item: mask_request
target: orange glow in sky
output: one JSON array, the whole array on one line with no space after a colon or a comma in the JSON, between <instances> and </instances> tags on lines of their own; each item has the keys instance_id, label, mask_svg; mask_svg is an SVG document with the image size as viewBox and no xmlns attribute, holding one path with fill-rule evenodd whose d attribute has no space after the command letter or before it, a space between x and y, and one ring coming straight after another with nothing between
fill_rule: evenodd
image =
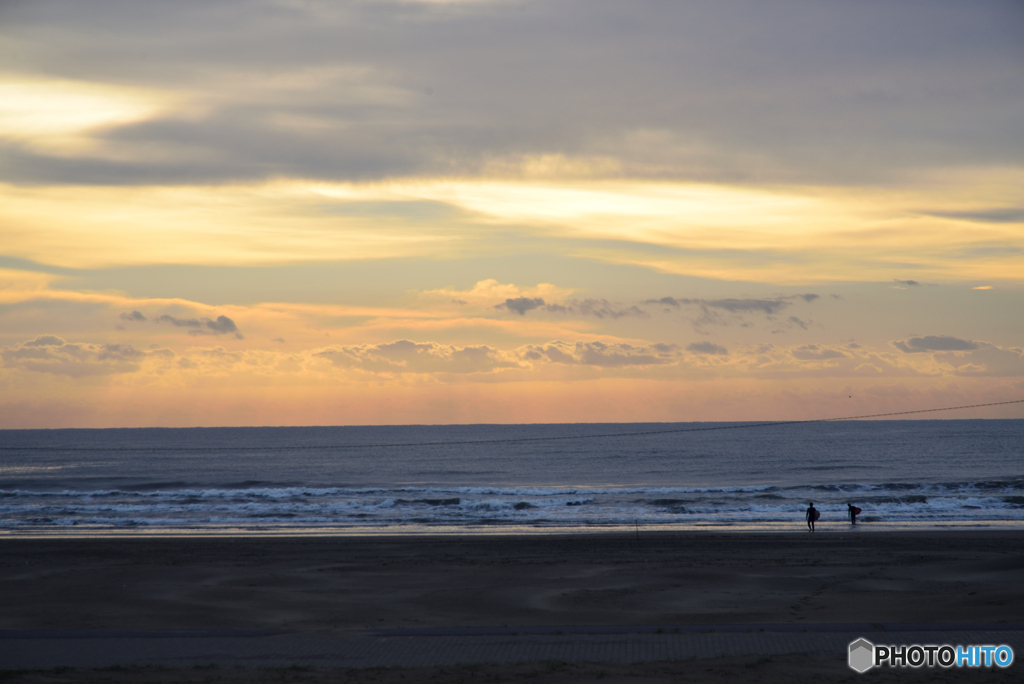
<instances>
[{"instance_id":1,"label":"orange glow in sky","mask_svg":"<svg viewBox=\"0 0 1024 684\"><path fill-rule=\"evenodd\" d=\"M99 2L88 17L45 11L33 2L0 9L0 43L8 69L0 73L0 428L137 426L674 421L808 419L1024 398L1024 72L1019 67L1019 8L993 3L988 20L967 6L925 21L905 7L838 4L820 12L811 26L771 18L736 41L738 16L717 3L636 5L627 31L611 6L580 11L572 2L530 6L499 2L301 5L282 15L258 2L236 17L143 1L146 11L126 14ZM1019 404L949 417L1023 417Z\"/></svg>"}]
</instances>

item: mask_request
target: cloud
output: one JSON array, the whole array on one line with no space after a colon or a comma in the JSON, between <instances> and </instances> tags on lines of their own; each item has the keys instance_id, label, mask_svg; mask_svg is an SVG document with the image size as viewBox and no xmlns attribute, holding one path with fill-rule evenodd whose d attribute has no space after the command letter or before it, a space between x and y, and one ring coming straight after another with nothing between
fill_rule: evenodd
<instances>
[{"instance_id":1,"label":"cloud","mask_svg":"<svg viewBox=\"0 0 1024 684\"><path fill-rule=\"evenodd\" d=\"M21 346L28 347L62 346L66 343L64 339L54 335L42 335L26 342Z\"/></svg>"},{"instance_id":2,"label":"cloud","mask_svg":"<svg viewBox=\"0 0 1024 684\"><path fill-rule=\"evenodd\" d=\"M149 3L143 19L108 1L52 14L45 3L17 3L4 11L5 31L33 48L25 60L44 73L88 73L99 83L164 84L180 96L144 121L117 121L91 132L76 160L11 143L5 170L20 180L121 183L218 181L255 176L378 178L419 172L470 171L529 152L542 159L608 159L608 170L714 179L814 182L878 179L908 169L937 168L1017 159L1020 150L1014 117L999 115L1019 106L1019 3L989 3L981 14L970 4L946 3L923 18L916 3L832 3L808 13L806 3L783 1L772 15L757 14L757 31L736 31L756 14L760 3L650 3L626 12L620 5L572 0L523 8L521 3L410 3L237 2L230 11L200 10L177 3ZM146 59L127 65L113 57L141 42L147 45ZM181 36L189 36L187 55L181 52Z\"/></svg>"},{"instance_id":3,"label":"cloud","mask_svg":"<svg viewBox=\"0 0 1024 684\"><path fill-rule=\"evenodd\" d=\"M139 363L148 355L166 355L170 350L157 350L147 353L136 350L131 345L108 344L72 343L53 335L44 335L20 344L0 349L0 355L6 367L77 378L80 377L134 372L140 369Z\"/></svg>"},{"instance_id":4,"label":"cloud","mask_svg":"<svg viewBox=\"0 0 1024 684\"><path fill-rule=\"evenodd\" d=\"M720 299L718 300L693 300L693 303L698 303L704 307L720 309L734 313L759 311L767 315L771 315L788 306L789 302L779 299Z\"/></svg>"},{"instance_id":5,"label":"cloud","mask_svg":"<svg viewBox=\"0 0 1024 684\"><path fill-rule=\"evenodd\" d=\"M212 320L204 319L206 326L216 334L231 333L235 333L240 339L241 336L235 323L229 318L223 315L219 315L216 320Z\"/></svg>"},{"instance_id":6,"label":"cloud","mask_svg":"<svg viewBox=\"0 0 1024 684\"><path fill-rule=\"evenodd\" d=\"M907 354L930 353L933 360L945 369L941 372L947 372L950 368L956 375L971 376L1006 377L1024 375L1024 350L1017 348L1006 348L986 342L960 339L948 336L923 336L892 342L895 347Z\"/></svg>"},{"instance_id":7,"label":"cloud","mask_svg":"<svg viewBox=\"0 0 1024 684\"><path fill-rule=\"evenodd\" d=\"M143 321L147 320L146 316L134 309L131 313L124 312L120 314L120 319L127 321Z\"/></svg>"},{"instance_id":8,"label":"cloud","mask_svg":"<svg viewBox=\"0 0 1024 684\"><path fill-rule=\"evenodd\" d=\"M531 345L522 351L522 357L529 361L549 361L554 363L571 364L579 363L576 357L561 348L559 343L545 345Z\"/></svg>"},{"instance_id":9,"label":"cloud","mask_svg":"<svg viewBox=\"0 0 1024 684\"><path fill-rule=\"evenodd\" d=\"M981 222L996 223L1011 223L1024 222L1024 208L1018 207L1005 207L978 211L956 212L930 212L929 215L950 218Z\"/></svg>"},{"instance_id":10,"label":"cloud","mask_svg":"<svg viewBox=\"0 0 1024 684\"><path fill-rule=\"evenodd\" d=\"M569 300L569 311L578 310L582 314L595 316L598 318L609 318L616 319L624 317L629 317L648 318L649 314L636 306L616 309L605 299L586 299L582 300Z\"/></svg>"},{"instance_id":11,"label":"cloud","mask_svg":"<svg viewBox=\"0 0 1024 684\"><path fill-rule=\"evenodd\" d=\"M528 311L544 306L545 300L541 298L517 297L508 299L503 303L495 305L495 309L505 309L517 313L522 316Z\"/></svg>"},{"instance_id":12,"label":"cloud","mask_svg":"<svg viewBox=\"0 0 1024 684\"><path fill-rule=\"evenodd\" d=\"M198 319L182 319L166 314L154 319L154 323L169 323L178 327L185 327L200 328L204 324Z\"/></svg>"},{"instance_id":13,"label":"cloud","mask_svg":"<svg viewBox=\"0 0 1024 684\"><path fill-rule=\"evenodd\" d=\"M1016 348L1001 348L995 345L987 343L978 343L977 349L968 351L939 352L934 355L934 359L938 362L952 367L957 375L966 376L1005 377L1024 375L1024 349Z\"/></svg>"},{"instance_id":14,"label":"cloud","mask_svg":"<svg viewBox=\"0 0 1024 684\"><path fill-rule=\"evenodd\" d=\"M484 345L460 347L439 344L431 342L419 343L408 340L400 340L386 344L333 347L314 352L313 356L329 360L336 367L357 369L375 373L452 373L459 374L486 373L505 368L515 368L520 364L514 359L498 350Z\"/></svg>"},{"instance_id":15,"label":"cloud","mask_svg":"<svg viewBox=\"0 0 1024 684\"><path fill-rule=\"evenodd\" d=\"M233 320L223 315L218 316L215 320L208 318L198 318L184 319L165 314L154 319L154 323L169 323L174 326L190 328L189 335L208 335L233 334L238 339L244 339Z\"/></svg>"},{"instance_id":16,"label":"cloud","mask_svg":"<svg viewBox=\"0 0 1024 684\"><path fill-rule=\"evenodd\" d=\"M939 351L967 351L977 349L978 345L975 342L948 336L926 336L922 337L913 337L903 341L895 341L891 344L905 353L915 353Z\"/></svg>"},{"instance_id":17,"label":"cloud","mask_svg":"<svg viewBox=\"0 0 1024 684\"><path fill-rule=\"evenodd\" d=\"M899 285L908 286L918 286L921 284L915 280L907 280L893 279L893 282Z\"/></svg>"},{"instance_id":18,"label":"cloud","mask_svg":"<svg viewBox=\"0 0 1024 684\"><path fill-rule=\"evenodd\" d=\"M576 299L567 300L566 304L548 304L543 307L545 311L562 314L578 314L596 317L600 319L609 318L614 320L625 317L648 318L649 314L635 305L623 308L617 308L606 299L597 299L589 298L584 300Z\"/></svg>"},{"instance_id":19,"label":"cloud","mask_svg":"<svg viewBox=\"0 0 1024 684\"><path fill-rule=\"evenodd\" d=\"M728 355L728 350L724 347L708 342L699 342L690 344L685 348L690 352L698 354L715 355Z\"/></svg>"},{"instance_id":20,"label":"cloud","mask_svg":"<svg viewBox=\"0 0 1024 684\"><path fill-rule=\"evenodd\" d=\"M795 348L791 352L792 356L797 359L806 361L825 360L831 359L846 358L847 354L836 350L827 348L814 344L810 344Z\"/></svg>"},{"instance_id":21,"label":"cloud","mask_svg":"<svg viewBox=\"0 0 1024 684\"><path fill-rule=\"evenodd\" d=\"M524 298L529 299L560 300L572 294L573 290L558 287L550 283L540 283L532 287L522 287L509 283L501 283L495 279L486 279L477 282L468 290L460 290L445 288L421 291L419 294L422 298L465 306L484 306L490 308L504 308L503 305L492 305L495 300Z\"/></svg>"},{"instance_id":22,"label":"cloud","mask_svg":"<svg viewBox=\"0 0 1024 684\"><path fill-rule=\"evenodd\" d=\"M600 342L578 343L576 349L580 363L586 365L605 367L639 366L660 365L674 363L675 359L668 355L662 354L653 354L645 347L638 348L628 344L607 345Z\"/></svg>"},{"instance_id":23,"label":"cloud","mask_svg":"<svg viewBox=\"0 0 1024 684\"><path fill-rule=\"evenodd\" d=\"M704 327L709 325L722 326L738 325L742 327L750 327L754 324L745 317L750 314L762 314L770 321L774 321L777 314L789 307L796 301L811 303L820 298L819 294L804 293L793 295L770 298L728 298L716 299L663 297L658 299L648 299L643 303L658 305L680 309L684 307L697 307L699 314L688 319L698 333L705 334ZM795 316L791 316L786 320L777 323L773 333L780 333L793 327L808 328L809 322Z\"/></svg>"},{"instance_id":24,"label":"cloud","mask_svg":"<svg viewBox=\"0 0 1024 684\"><path fill-rule=\"evenodd\" d=\"M520 349L519 353L522 358L529 361L544 361L552 363L568 365L578 365L613 368L617 367L665 365L675 363L678 359L678 345L660 344L640 346L623 343L607 344L599 341L570 343L559 341L555 341L541 345L529 345Z\"/></svg>"},{"instance_id":25,"label":"cloud","mask_svg":"<svg viewBox=\"0 0 1024 684\"><path fill-rule=\"evenodd\" d=\"M783 297L771 299L757 299L753 298L739 299L732 298L718 299L701 299L666 297L645 300L645 304L660 304L678 308L684 305L690 305L699 306L705 309L717 309L733 313L741 313L760 312L770 316L789 306L794 298L802 299L807 302L811 302L820 297L815 294L803 294L790 297Z\"/></svg>"}]
</instances>

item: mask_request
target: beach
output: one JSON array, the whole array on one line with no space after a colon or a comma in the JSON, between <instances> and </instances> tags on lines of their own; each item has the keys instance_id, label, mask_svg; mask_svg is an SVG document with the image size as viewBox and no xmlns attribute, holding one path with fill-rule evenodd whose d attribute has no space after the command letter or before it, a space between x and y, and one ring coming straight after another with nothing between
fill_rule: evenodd
<instances>
[{"instance_id":1,"label":"beach","mask_svg":"<svg viewBox=\"0 0 1024 684\"><path fill-rule=\"evenodd\" d=\"M322 634L353 634L367 631L576 626L658 627L778 624L801 625L810 633L821 624L1014 623L1024 615L1024 530L885 532L831 525L812 535L796 526L793 532L752 534L723 532L489 536L46 538L0 540L0 630L117 630L128 631L218 629L273 630ZM793 675L797 660L811 673L835 666L842 675L853 674L841 659L818 658L799 658L784 669ZM746 667L748 659L724 659L722 667ZM760 664L777 670L785 657Z\"/></svg>"},{"instance_id":2,"label":"beach","mask_svg":"<svg viewBox=\"0 0 1024 684\"><path fill-rule=\"evenodd\" d=\"M472 626L605 625L612 624L649 625L803 622L1017 622L1024 614L1024 532L875 533L868 530L842 532L822 531L813 534L647 533L640 535L437 537L160 538L3 540L1 629L142 629L225 628L310 630Z\"/></svg>"}]
</instances>

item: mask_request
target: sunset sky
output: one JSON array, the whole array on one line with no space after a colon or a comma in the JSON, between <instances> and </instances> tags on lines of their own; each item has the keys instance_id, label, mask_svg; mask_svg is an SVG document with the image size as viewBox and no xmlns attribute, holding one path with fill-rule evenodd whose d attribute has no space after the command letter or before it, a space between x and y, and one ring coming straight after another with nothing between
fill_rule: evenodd
<instances>
[{"instance_id":1,"label":"sunset sky","mask_svg":"<svg viewBox=\"0 0 1024 684\"><path fill-rule=\"evenodd\" d=\"M795 420L1024 399L1024 3L1013 0L605 2L601 0L321 1L0 0L0 428L54 427ZM922 417L1024 417L1021 404Z\"/></svg>"}]
</instances>

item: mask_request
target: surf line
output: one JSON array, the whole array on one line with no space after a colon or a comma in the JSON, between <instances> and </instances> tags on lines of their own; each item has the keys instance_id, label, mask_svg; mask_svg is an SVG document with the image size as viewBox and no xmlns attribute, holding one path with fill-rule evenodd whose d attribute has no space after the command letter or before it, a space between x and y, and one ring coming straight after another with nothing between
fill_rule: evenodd
<instances>
[{"instance_id":1,"label":"surf line","mask_svg":"<svg viewBox=\"0 0 1024 684\"><path fill-rule=\"evenodd\" d=\"M115 452L122 451L147 452L289 451L294 450L343 450L414 447L502 444L645 436L723 430L749 429L804 424L847 421L988 407L1024 403L1024 398L1006 401L936 408L839 417L707 426L658 430L576 435L447 441L324 445L268 446L260 447L112 447L108 448L90 447L18 447L0 446L0 451L72 451L79 452L96 451Z\"/></svg>"}]
</instances>

